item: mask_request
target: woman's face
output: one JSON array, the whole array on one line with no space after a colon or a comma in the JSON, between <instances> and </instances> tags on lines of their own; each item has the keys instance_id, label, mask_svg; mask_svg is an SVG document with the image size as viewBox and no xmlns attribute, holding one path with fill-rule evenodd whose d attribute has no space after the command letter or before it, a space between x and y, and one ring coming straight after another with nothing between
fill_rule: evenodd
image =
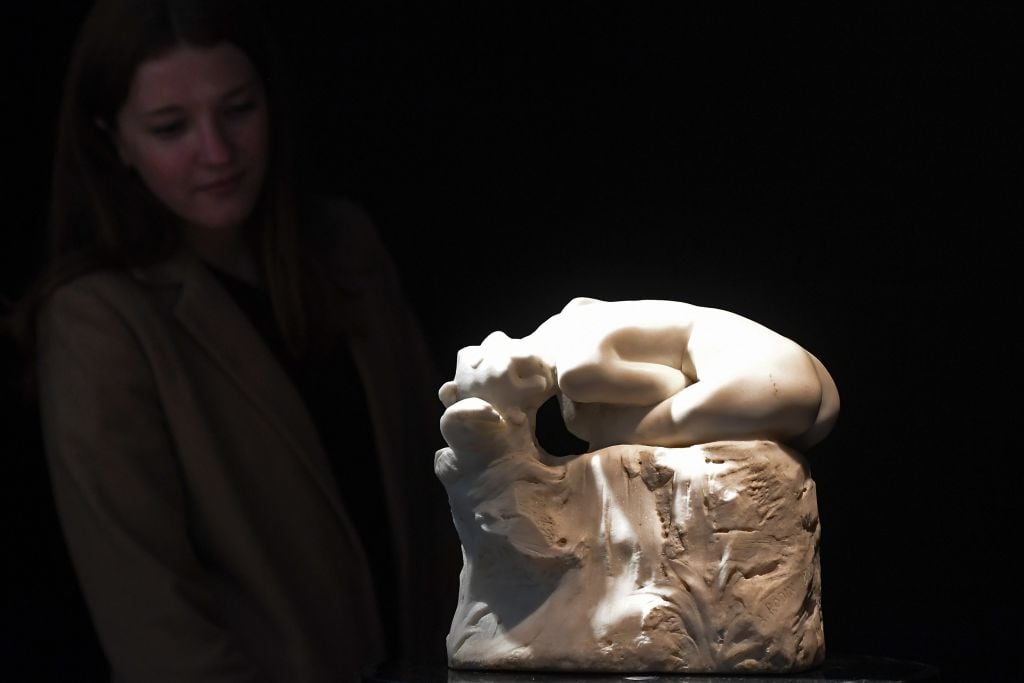
<instances>
[{"instance_id":1,"label":"woman's face","mask_svg":"<svg viewBox=\"0 0 1024 683\"><path fill-rule=\"evenodd\" d=\"M184 46L140 64L135 73L128 96L118 113L113 136L122 162L134 169L154 196L183 221L186 230L236 231L251 214L265 180L268 152L268 114L263 83L246 54L228 42L207 48Z\"/></svg>"}]
</instances>

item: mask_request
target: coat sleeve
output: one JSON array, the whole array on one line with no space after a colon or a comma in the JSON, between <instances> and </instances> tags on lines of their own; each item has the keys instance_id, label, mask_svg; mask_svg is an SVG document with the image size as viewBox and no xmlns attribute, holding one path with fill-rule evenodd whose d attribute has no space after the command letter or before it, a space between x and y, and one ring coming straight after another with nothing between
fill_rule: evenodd
<instances>
[{"instance_id":1,"label":"coat sleeve","mask_svg":"<svg viewBox=\"0 0 1024 683\"><path fill-rule=\"evenodd\" d=\"M187 496L151 370L131 326L101 294L77 282L56 291L39 317L39 391L44 443L57 508L69 551L98 634L116 678L127 681L251 682L266 680L234 644L230 635L219 623L212 580L195 554L187 523Z\"/></svg>"}]
</instances>

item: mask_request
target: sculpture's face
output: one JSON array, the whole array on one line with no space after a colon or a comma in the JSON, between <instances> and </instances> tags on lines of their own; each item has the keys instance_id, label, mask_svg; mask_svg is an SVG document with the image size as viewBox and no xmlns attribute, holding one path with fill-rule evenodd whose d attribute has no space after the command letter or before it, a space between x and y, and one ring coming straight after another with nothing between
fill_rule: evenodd
<instances>
[{"instance_id":1,"label":"sculpture's face","mask_svg":"<svg viewBox=\"0 0 1024 683\"><path fill-rule=\"evenodd\" d=\"M442 387L439 396L446 407L464 398L473 397L483 399L504 413L509 409L535 410L555 392L554 371L532 352L528 345L519 339L512 339L502 332L493 332L478 346L471 346L461 349L458 354L455 378Z\"/></svg>"},{"instance_id":2,"label":"sculpture's face","mask_svg":"<svg viewBox=\"0 0 1024 683\"><path fill-rule=\"evenodd\" d=\"M118 113L113 137L122 161L136 171L150 192L190 230L236 230L249 218L264 183L268 155L268 114L263 83L248 57L233 44L224 43L208 48L182 46L164 55L142 63L135 72L128 97Z\"/></svg>"}]
</instances>

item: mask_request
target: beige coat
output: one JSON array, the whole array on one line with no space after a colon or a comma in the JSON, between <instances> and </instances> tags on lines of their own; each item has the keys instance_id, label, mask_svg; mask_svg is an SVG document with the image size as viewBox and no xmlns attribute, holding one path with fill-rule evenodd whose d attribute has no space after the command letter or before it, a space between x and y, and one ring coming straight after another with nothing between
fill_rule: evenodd
<instances>
[{"instance_id":1,"label":"beige coat","mask_svg":"<svg viewBox=\"0 0 1024 683\"><path fill-rule=\"evenodd\" d=\"M56 291L40 316L39 374L44 437L57 506L71 555L116 681L286 681L290 683L350 680L380 653L380 633L366 562L338 495L324 450L296 389L232 299L196 258L183 250L167 263L125 272L103 271L82 277ZM352 294L337 312L363 321L352 343L354 359L365 384L398 546L404 640L413 658L444 661L444 637L454 608L460 558L444 492L432 473L432 455L439 446L437 383L418 328L402 298L395 269L369 223L344 203L334 211L335 235L326 251L338 289Z\"/></svg>"}]
</instances>

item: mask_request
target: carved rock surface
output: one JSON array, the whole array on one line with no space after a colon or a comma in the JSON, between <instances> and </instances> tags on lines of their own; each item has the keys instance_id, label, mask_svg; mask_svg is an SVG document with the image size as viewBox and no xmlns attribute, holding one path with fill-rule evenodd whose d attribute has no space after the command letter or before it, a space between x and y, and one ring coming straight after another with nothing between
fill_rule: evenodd
<instances>
[{"instance_id":1,"label":"carved rock surface","mask_svg":"<svg viewBox=\"0 0 1024 683\"><path fill-rule=\"evenodd\" d=\"M553 458L537 450L529 422L507 421L485 401L467 398L448 409L441 426L451 447L439 450L434 469L446 487L464 554L459 601L447 643L452 668L608 672L694 672L797 671L821 663L825 653L820 603L819 526L814 483L800 454L773 441L723 441L683 448L620 445L569 458Z\"/></svg>"}]
</instances>

